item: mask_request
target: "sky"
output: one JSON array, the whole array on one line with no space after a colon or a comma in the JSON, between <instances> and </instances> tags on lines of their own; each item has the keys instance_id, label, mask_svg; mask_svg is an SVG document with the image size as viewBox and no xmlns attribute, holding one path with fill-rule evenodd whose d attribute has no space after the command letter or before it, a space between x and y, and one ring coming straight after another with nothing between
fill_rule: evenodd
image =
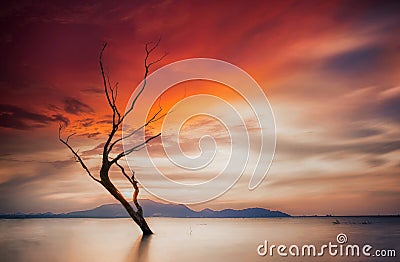
<instances>
[{"instance_id":1,"label":"sky","mask_svg":"<svg viewBox=\"0 0 400 262\"><path fill-rule=\"evenodd\" d=\"M0 13L0 89L0 213L21 212L65 212L90 208L115 201L103 188L89 178L67 150L58 140L58 126L60 122L67 126L65 133L78 132L71 141L96 175L100 162L99 147L104 141L110 128L111 113L104 95L99 65L99 53L104 42L108 43L104 56L104 63L113 83L119 82L118 106L123 109L143 76L144 44L162 38L152 58L156 59L167 51L167 56L152 68L152 72L165 65L184 59L202 57L224 60L243 69L259 83L269 101L275 116L277 142L275 156L268 174L259 187L251 192L247 189L250 174L245 174L228 192L209 202L189 206L197 210L208 208L213 209L259 207L283 211L293 215L356 215L400 213L400 71L400 5L395 1L251 1L209 1L98 1L94 3L79 1L58 1L46 2L16 1L2 6ZM217 121L200 117L189 120L182 128L182 148L188 155L197 153L200 136L214 134L219 143L218 152L226 152L229 142L226 131ZM234 103L238 98L223 85L206 82L193 82L175 86L161 98L165 111L181 98L202 93L213 94ZM110 176L128 198L133 191L116 169ZM172 164L162 158L158 167L184 180L189 178L172 170ZM224 160L224 156L198 179L211 179ZM135 159L137 173L151 176L141 164L142 152L138 152ZM159 139L150 145L156 154L162 151L162 145ZM140 197L160 201L145 190L141 190Z\"/></svg>"}]
</instances>

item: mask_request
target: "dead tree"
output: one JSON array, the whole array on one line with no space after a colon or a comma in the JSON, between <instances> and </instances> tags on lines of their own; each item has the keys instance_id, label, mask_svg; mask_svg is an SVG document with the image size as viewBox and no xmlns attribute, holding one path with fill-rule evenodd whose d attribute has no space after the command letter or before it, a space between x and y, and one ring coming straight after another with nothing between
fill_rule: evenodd
<instances>
[{"instance_id":1,"label":"dead tree","mask_svg":"<svg viewBox=\"0 0 400 262\"><path fill-rule=\"evenodd\" d=\"M69 135L65 140L61 136L62 126L60 123L59 132L59 139L72 153L76 160L93 180L100 184L116 199L120 202L134 221L141 229L144 235L152 234L152 232L143 216L143 210L138 202L137 198L139 191L138 183L135 178L134 171L131 177L126 173L124 168L118 161L130 154L143 148L147 143L161 135L160 133L148 137L141 143L116 154L114 157L111 156L114 146L121 142L125 139L130 137L143 128L163 117L161 114L161 107L146 123L132 131L123 137L121 135L117 138L123 122L126 117L131 113L135 106L138 99L146 87L146 82L149 71L152 66L162 60L166 54L154 61L149 62L150 56L154 50L159 46L160 39L154 44L149 43L145 45L145 49L146 55L144 61L144 67L145 71L143 80L139 91L132 101L125 113L121 113L117 107L116 101L118 93L118 83L112 86L109 77L105 72L103 65L103 54L107 44L105 43L100 53L99 62L103 82L104 90L108 104L112 111L112 127L107 140L104 145L102 155L101 167L99 173L99 178L94 177L91 172L75 149L69 144L69 140L74 134ZM136 212L118 189L111 181L109 175L110 169L114 166L118 167L123 175L131 184L134 190L133 197L133 201L136 207Z\"/></svg>"}]
</instances>

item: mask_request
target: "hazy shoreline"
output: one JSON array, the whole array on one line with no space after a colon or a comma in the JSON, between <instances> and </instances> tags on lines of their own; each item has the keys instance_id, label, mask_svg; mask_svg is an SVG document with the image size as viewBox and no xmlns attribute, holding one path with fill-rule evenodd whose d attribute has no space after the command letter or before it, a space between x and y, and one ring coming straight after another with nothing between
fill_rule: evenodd
<instances>
[{"instance_id":1,"label":"hazy shoreline","mask_svg":"<svg viewBox=\"0 0 400 262\"><path fill-rule=\"evenodd\" d=\"M280 218L400 218L400 215L360 215L338 216L323 216L314 215L310 216L299 216L277 217L179 217L157 216L146 216L149 218L156 218L189 219L202 219L200 218L209 219L225 219L229 218L236 219L262 219L275 218L273 219ZM5 215L0 215L0 219L58 219L80 219L84 218L103 219L113 219L130 218L125 216L123 217L72 217L62 216L62 214L54 214L54 216L36 216L35 214L31 215L27 214L26 217L19 216Z\"/></svg>"}]
</instances>

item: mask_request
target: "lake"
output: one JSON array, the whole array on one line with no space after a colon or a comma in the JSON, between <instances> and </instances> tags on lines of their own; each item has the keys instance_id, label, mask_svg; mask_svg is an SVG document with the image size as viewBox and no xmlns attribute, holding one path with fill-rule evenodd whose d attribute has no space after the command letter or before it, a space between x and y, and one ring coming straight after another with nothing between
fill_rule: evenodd
<instances>
[{"instance_id":1,"label":"lake","mask_svg":"<svg viewBox=\"0 0 400 262\"><path fill-rule=\"evenodd\" d=\"M368 253L372 255L376 249L385 250L396 250L397 259L400 255L400 217L355 217L337 218L340 224L335 224L336 218L331 217L317 218L273 218L251 219L232 218L228 219L202 218L147 218L148 222L155 234L142 239L139 229L130 219L82 219L78 218L64 219L20 219L0 220L0 261L191 261L302 261L306 260L321 261L397 261L392 257L345 256L339 253L335 256L331 256L326 248L322 256L301 256L302 246L308 244L316 245L318 254L321 246L330 242L338 245L337 235L341 233L346 234L347 242L341 246L357 244L361 248L368 243L372 248ZM265 241L268 241L268 251L271 245L285 245L287 249L281 251L289 256L279 256L275 247L272 257L269 252L264 256L260 256L257 251L258 247L263 244L259 251L264 252ZM287 253L291 247L292 254L296 255L296 248L291 245L299 246L300 258Z\"/></svg>"}]
</instances>

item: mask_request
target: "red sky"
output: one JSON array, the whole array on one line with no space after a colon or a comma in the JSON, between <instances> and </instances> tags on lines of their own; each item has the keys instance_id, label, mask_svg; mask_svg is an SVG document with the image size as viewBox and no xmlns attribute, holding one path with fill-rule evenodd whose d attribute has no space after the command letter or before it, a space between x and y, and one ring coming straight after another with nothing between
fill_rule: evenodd
<instances>
[{"instance_id":1,"label":"red sky","mask_svg":"<svg viewBox=\"0 0 400 262\"><path fill-rule=\"evenodd\" d=\"M69 122L69 129L81 133L72 142L89 161L91 168L96 169L99 158L95 149L104 139L110 112L102 90L98 56L103 42L108 42L105 57L106 67L113 81L120 82L119 106L124 108L133 90L139 83L143 74L144 43L163 37L155 56L168 52L168 56L153 69L185 58L208 57L224 60L245 69L260 85L269 99L276 118L277 134L276 156L268 176L256 190L249 192L247 188L248 177L244 177L227 193L218 199L192 208L241 208L255 206L281 210L295 215L332 214L340 215L357 214L398 214L400 198L399 126L400 83L400 31L399 4L394 1L279 1L217 1L213 3L202 1L100 1L90 4L74 1L43 3L27 1L20 1L2 7L0 14L0 52L2 60L0 67L0 86L3 94L0 99L0 137L1 143L0 162L0 212L63 212L92 207L113 201L112 197L87 177L65 148L57 141L57 126L59 121ZM221 96L228 94L222 89L194 84L186 90L188 95L206 91ZM115 173L113 177L125 194L130 195L129 185ZM202 129L193 129L192 137L213 129L204 125ZM155 198L142 190L141 198ZM178 91L176 96L165 100L170 103L180 95Z\"/></svg>"}]
</instances>

